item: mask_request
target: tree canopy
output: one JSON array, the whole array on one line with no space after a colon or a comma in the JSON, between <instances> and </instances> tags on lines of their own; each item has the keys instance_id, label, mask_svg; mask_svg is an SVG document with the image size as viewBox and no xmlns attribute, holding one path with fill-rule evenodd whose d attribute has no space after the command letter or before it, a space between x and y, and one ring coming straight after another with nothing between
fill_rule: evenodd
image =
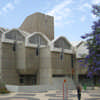
<instances>
[{"instance_id":1,"label":"tree canopy","mask_svg":"<svg viewBox=\"0 0 100 100\"><path fill-rule=\"evenodd\" d=\"M90 33L88 33L83 36L81 36L82 39L86 39L87 44L86 44L88 48L89 52L89 53L85 58L85 64L89 65L88 66L88 76L91 77L95 74L96 75L100 74L100 6L98 5L94 5L93 8L92 13L98 17L98 20L94 22L93 23L92 28L92 32Z\"/></svg>"}]
</instances>

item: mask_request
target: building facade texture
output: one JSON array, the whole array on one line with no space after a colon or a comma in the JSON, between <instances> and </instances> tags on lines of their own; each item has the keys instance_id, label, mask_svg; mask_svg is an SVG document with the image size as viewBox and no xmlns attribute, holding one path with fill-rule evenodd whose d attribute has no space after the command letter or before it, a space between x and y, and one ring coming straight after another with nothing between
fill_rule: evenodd
<instances>
[{"instance_id":1,"label":"building facade texture","mask_svg":"<svg viewBox=\"0 0 100 100\"><path fill-rule=\"evenodd\" d=\"M5 30L7 29L0 28L0 80L6 83L6 84L17 85L39 85L52 84L56 78L67 77L71 78L72 80L73 72L74 72L74 79L77 80L78 80L78 72L75 60L75 58L73 62L73 55L75 55L72 44L68 41L65 37L61 36L55 39L54 36L54 18L51 16L46 15L41 13L36 13L27 17L20 27L17 29ZM73 70L74 68L74 71L71 71Z\"/></svg>"}]
</instances>

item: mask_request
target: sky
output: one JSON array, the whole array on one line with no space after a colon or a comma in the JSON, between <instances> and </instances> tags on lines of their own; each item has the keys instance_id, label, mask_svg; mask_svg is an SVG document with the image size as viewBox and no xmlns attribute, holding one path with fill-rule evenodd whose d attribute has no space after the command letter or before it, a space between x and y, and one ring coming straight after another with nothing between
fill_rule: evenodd
<instances>
[{"instance_id":1,"label":"sky","mask_svg":"<svg viewBox=\"0 0 100 100\"><path fill-rule=\"evenodd\" d=\"M81 36L92 31L91 27L93 24L93 22L97 20L96 16L93 15L91 11L92 11L92 5L96 4L100 4L100 0L0 0L0 27L9 28L7 29L17 28L21 25L27 16L36 12L40 12L49 15L54 16L54 28L55 38L59 36L64 36L70 41L78 41L83 40L79 37Z\"/></svg>"}]
</instances>

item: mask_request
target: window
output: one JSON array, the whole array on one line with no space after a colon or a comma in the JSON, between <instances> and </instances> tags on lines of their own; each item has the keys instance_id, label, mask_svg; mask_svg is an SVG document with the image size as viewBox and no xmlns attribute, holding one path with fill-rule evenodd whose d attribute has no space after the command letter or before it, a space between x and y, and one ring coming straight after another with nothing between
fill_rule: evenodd
<instances>
[{"instance_id":1,"label":"window","mask_svg":"<svg viewBox=\"0 0 100 100\"><path fill-rule=\"evenodd\" d=\"M33 44L35 44L46 45L47 43L45 39L40 35L38 34L35 35L29 38L29 42Z\"/></svg>"},{"instance_id":2,"label":"window","mask_svg":"<svg viewBox=\"0 0 100 100\"><path fill-rule=\"evenodd\" d=\"M51 75L54 77L65 77L67 75Z\"/></svg>"},{"instance_id":3,"label":"window","mask_svg":"<svg viewBox=\"0 0 100 100\"><path fill-rule=\"evenodd\" d=\"M20 83L26 85L35 85L36 83L36 75L20 75Z\"/></svg>"},{"instance_id":4,"label":"window","mask_svg":"<svg viewBox=\"0 0 100 100\"><path fill-rule=\"evenodd\" d=\"M71 47L69 43L68 42L67 43L65 39L61 38L59 39L54 43L54 47L59 48L70 49Z\"/></svg>"},{"instance_id":5,"label":"window","mask_svg":"<svg viewBox=\"0 0 100 100\"><path fill-rule=\"evenodd\" d=\"M20 82L21 84L24 83L24 76L22 75L20 75Z\"/></svg>"},{"instance_id":6,"label":"window","mask_svg":"<svg viewBox=\"0 0 100 100\"><path fill-rule=\"evenodd\" d=\"M16 40L23 41L24 40L24 36L22 36L22 35L19 31L15 30L13 30L5 34L5 38L7 39Z\"/></svg>"}]
</instances>

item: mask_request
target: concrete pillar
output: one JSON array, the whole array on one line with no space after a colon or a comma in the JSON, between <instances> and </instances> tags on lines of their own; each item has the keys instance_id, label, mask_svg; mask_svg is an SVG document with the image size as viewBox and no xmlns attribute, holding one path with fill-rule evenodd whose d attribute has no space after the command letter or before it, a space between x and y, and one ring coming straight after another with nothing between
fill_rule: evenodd
<instances>
[{"instance_id":1,"label":"concrete pillar","mask_svg":"<svg viewBox=\"0 0 100 100\"><path fill-rule=\"evenodd\" d=\"M74 77L76 85L79 81L78 76L78 69L77 60L75 60L75 65L74 63L75 67L75 73Z\"/></svg>"},{"instance_id":2,"label":"concrete pillar","mask_svg":"<svg viewBox=\"0 0 100 100\"><path fill-rule=\"evenodd\" d=\"M78 77L78 67L77 63L76 52L75 48L73 48L74 60L74 72L75 70L74 74L73 78L74 76L74 82L77 84L79 82Z\"/></svg>"},{"instance_id":3,"label":"concrete pillar","mask_svg":"<svg viewBox=\"0 0 100 100\"><path fill-rule=\"evenodd\" d=\"M17 85L19 84L19 78L18 74L16 70L16 51L13 51L13 44L7 43L2 43L1 54L2 52L1 61L2 62L1 65L2 74L1 72L2 76L2 81L4 81L4 83L14 85L12 84Z\"/></svg>"},{"instance_id":4,"label":"concrete pillar","mask_svg":"<svg viewBox=\"0 0 100 100\"><path fill-rule=\"evenodd\" d=\"M41 48L40 51L40 67L39 65L40 69L39 67L39 73L40 85L48 85L52 84L52 77L51 64L51 55L50 51L48 47L44 47L46 48Z\"/></svg>"},{"instance_id":5,"label":"concrete pillar","mask_svg":"<svg viewBox=\"0 0 100 100\"><path fill-rule=\"evenodd\" d=\"M25 59L25 47L24 43L17 43L16 54L16 66L17 64L16 70L17 68L18 72L23 71L25 71L26 67L25 69L26 65L25 67L26 64Z\"/></svg>"}]
</instances>

